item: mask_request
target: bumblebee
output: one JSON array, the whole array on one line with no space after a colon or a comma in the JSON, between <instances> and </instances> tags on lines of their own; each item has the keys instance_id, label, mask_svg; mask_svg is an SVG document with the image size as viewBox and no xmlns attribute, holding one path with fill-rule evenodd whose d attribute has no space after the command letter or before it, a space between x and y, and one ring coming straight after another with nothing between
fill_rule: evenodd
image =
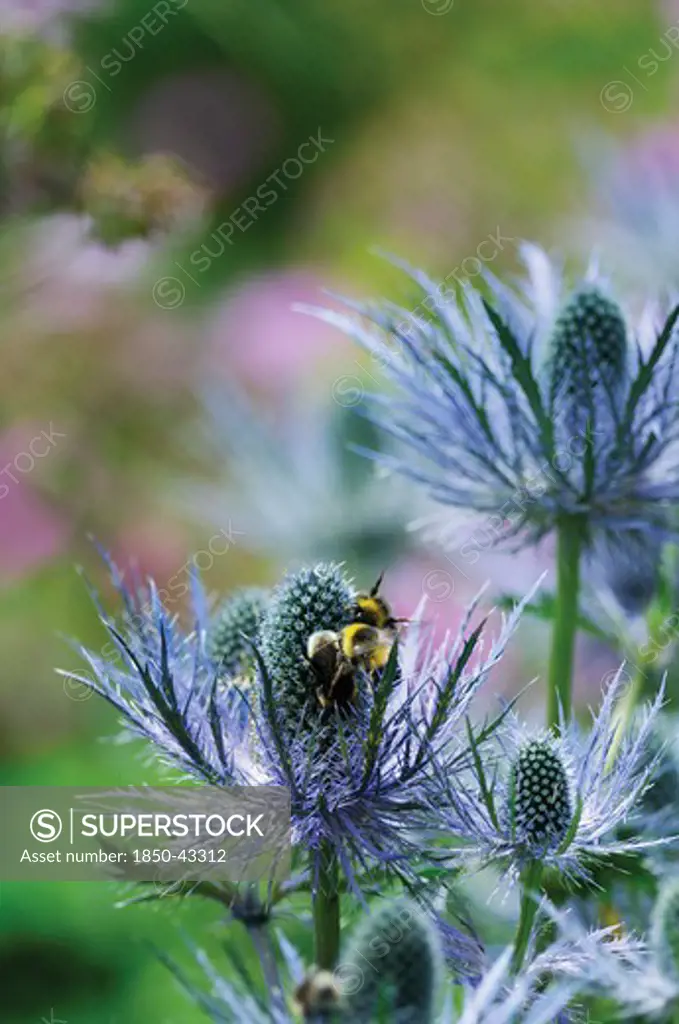
<instances>
[{"instance_id":1,"label":"bumblebee","mask_svg":"<svg viewBox=\"0 0 679 1024\"><path fill-rule=\"evenodd\" d=\"M318 683L316 693L318 701L323 709L335 705L340 712L346 711L354 701L356 692L356 676L357 666L343 652L340 634L333 631L326 630L313 633L307 641L307 659Z\"/></svg>"},{"instance_id":2,"label":"bumblebee","mask_svg":"<svg viewBox=\"0 0 679 1024\"><path fill-rule=\"evenodd\" d=\"M358 622L354 622L348 626L343 628L340 634L340 644L343 655L357 666L362 668L372 677L386 666L394 639L394 634L390 631Z\"/></svg>"},{"instance_id":3,"label":"bumblebee","mask_svg":"<svg viewBox=\"0 0 679 1024\"><path fill-rule=\"evenodd\" d=\"M392 611L389 605L379 592L384 576L384 571L379 577L377 581L370 591L359 593L356 598L356 602L352 616L354 623L363 624L388 631L395 635L397 625L404 620L394 618Z\"/></svg>"},{"instance_id":4,"label":"bumblebee","mask_svg":"<svg viewBox=\"0 0 679 1024\"><path fill-rule=\"evenodd\" d=\"M307 658L318 682L316 693L320 705L324 708L335 705L339 710L345 710L354 702L356 694L356 675L360 669L372 678L386 666L393 641L388 632L360 623L352 623L338 633L331 631L320 631L310 636L307 646Z\"/></svg>"},{"instance_id":5,"label":"bumblebee","mask_svg":"<svg viewBox=\"0 0 679 1024\"><path fill-rule=\"evenodd\" d=\"M398 624L404 620L394 618L391 608L379 593L384 574L383 572L372 589L358 594L352 613L352 622L337 632L325 630L314 633L307 642L306 656L318 683L316 695L322 708L333 706L345 711L355 701L357 671L362 670L374 683L387 664L396 635Z\"/></svg>"},{"instance_id":6,"label":"bumblebee","mask_svg":"<svg viewBox=\"0 0 679 1024\"><path fill-rule=\"evenodd\" d=\"M341 997L334 974L328 971L319 969L314 966L294 992L294 999L298 1012L303 1013L306 1019L320 1015L325 1015L339 1009L341 1005Z\"/></svg>"}]
</instances>

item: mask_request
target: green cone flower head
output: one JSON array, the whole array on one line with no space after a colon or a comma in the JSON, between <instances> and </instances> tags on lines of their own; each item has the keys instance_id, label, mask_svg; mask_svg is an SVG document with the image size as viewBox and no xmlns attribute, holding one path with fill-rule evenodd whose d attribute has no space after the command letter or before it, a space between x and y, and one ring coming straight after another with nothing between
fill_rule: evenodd
<instances>
[{"instance_id":1,"label":"green cone flower head","mask_svg":"<svg viewBox=\"0 0 679 1024\"><path fill-rule=\"evenodd\" d=\"M384 906L370 914L360 926L352 940L350 949L335 972L336 983L346 1005L346 1019L359 1024L370 1024L377 1020L396 1020L401 1024L428 1024L434 1020L434 1006L439 977L441 956L440 940L433 927L416 905L405 899ZM388 1014L382 1018L377 1011Z\"/></svg>"},{"instance_id":2,"label":"green cone flower head","mask_svg":"<svg viewBox=\"0 0 679 1024\"><path fill-rule=\"evenodd\" d=\"M626 326L623 314L617 304L607 297L597 288L589 286L576 291L560 312L553 329L549 361L550 385L550 400L553 407L561 395L566 405L579 410L583 418L593 413L593 393L599 386L610 392L616 391L626 376L628 347Z\"/></svg>"},{"instance_id":3,"label":"green cone flower head","mask_svg":"<svg viewBox=\"0 0 679 1024\"><path fill-rule=\"evenodd\" d=\"M276 701L293 730L297 728L301 715L310 709L318 684L306 657L308 639L315 633L323 631L337 632L351 621L354 604L354 591L339 565L332 563L320 563L313 567L303 569L288 576L274 592L260 629L260 649Z\"/></svg>"},{"instance_id":4,"label":"green cone flower head","mask_svg":"<svg viewBox=\"0 0 679 1024\"><path fill-rule=\"evenodd\" d=\"M245 588L235 592L221 605L213 619L208 634L207 643L209 655L219 664L222 671L229 676L247 676L252 672L254 664L253 652L245 637L255 642L258 635L260 623L268 603L269 595L266 590L258 588Z\"/></svg>"},{"instance_id":5,"label":"green cone flower head","mask_svg":"<svg viewBox=\"0 0 679 1024\"><path fill-rule=\"evenodd\" d=\"M651 935L652 943L663 970L675 978L679 978L679 878L671 878L662 885L653 911Z\"/></svg>"},{"instance_id":6,"label":"green cone flower head","mask_svg":"<svg viewBox=\"0 0 679 1024\"><path fill-rule=\"evenodd\" d=\"M518 839L538 849L556 849L568 833L573 817L568 777L564 764L549 739L534 739L525 743L520 750L511 770L509 793L509 811L512 828Z\"/></svg>"}]
</instances>

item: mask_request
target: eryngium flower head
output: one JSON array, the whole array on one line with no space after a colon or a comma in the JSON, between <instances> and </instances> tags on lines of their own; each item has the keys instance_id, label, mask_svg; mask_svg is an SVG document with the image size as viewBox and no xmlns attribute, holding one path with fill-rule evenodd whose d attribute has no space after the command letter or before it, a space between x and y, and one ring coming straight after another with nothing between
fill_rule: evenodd
<instances>
[{"instance_id":1,"label":"eryngium flower head","mask_svg":"<svg viewBox=\"0 0 679 1024\"><path fill-rule=\"evenodd\" d=\"M390 1018L405 1024L432 1024L434 1017L435 999L442 969L442 955L439 938L431 923L414 904L405 900L386 903L372 912L362 923L350 941L349 949L343 951L340 965L335 972L336 982L344 1001L348 1018L358 1024L374 1024L378 1008L392 1014Z\"/></svg>"},{"instance_id":2,"label":"eryngium flower head","mask_svg":"<svg viewBox=\"0 0 679 1024\"><path fill-rule=\"evenodd\" d=\"M648 310L634 332L595 267L570 293L544 253L529 245L521 249L530 275L522 290L511 290L485 271L486 295L466 282L457 296L419 272L409 271L424 293L414 312L392 306L351 306L365 319L305 308L354 336L374 357L397 393L373 396L373 416L400 446L396 457L370 453L384 465L424 485L438 504L489 515L496 539L532 542L550 531L562 517L579 516L587 543L625 528L665 535L675 529L673 507L679 500L679 377L675 370L679 356L678 308L664 321ZM449 513L437 516L443 538L459 540L459 524Z\"/></svg>"},{"instance_id":3,"label":"eryngium flower head","mask_svg":"<svg viewBox=\"0 0 679 1024\"><path fill-rule=\"evenodd\" d=\"M508 811L513 831L518 841L538 848L553 849L558 848L565 838L573 820L573 813L568 774L557 749L549 738L529 740L522 745L512 766L510 774Z\"/></svg>"},{"instance_id":4,"label":"eryngium flower head","mask_svg":"<svg viewBox=\"0 0 679 1024\"><path fill-rule=\"evenodd\" d=\"M309 860L313 872L318 872L322 850L336 857L351 886L362 887L365 873L376 869L416 882L418 864L428 851L422 836L442 836L443 823L437 803L441 777L452 783L471 758L465 723L474 697L500 659L521 615L522 605L505 618L499 635L484 650L483 625L470 627L478 602L472 603L457 635L436 646L429 631L412 622L379 679L364 688L349 714L303 714L318 707L315 687L309 685L305 630L341 625L353 594L337 566L317 565L287 578L274 596L260 634L263 651L254 650L258 668L251 687L243 688L238 677L226 677L206 646L208 619L202 594L196 584L193 628L185 631L159 600L155 587L129 592L115 566L112 571L127 611L118 625L102 611L101 618L115 645L116 657L80 648L90 672L73 676L105 697L121 714L128 728L151 742L162 759L188 776L213 785L280 785L290 790L293 843ZM480 747L488 742L498 722L490 722L477 733ZM478 945L468 939L458 957L478 958Z\"/></svg>"},{"instance_id":5,"label":"eryngium flower head","mask_svg":"<svg viewBox=\"0 0 679 1024\"><path fill-rule=\"evenodd\" d=\"M279 707L281 721L289 735L298 731L301 718L319 709L315 694L318 684L307 658L307 642L313 634L324 631L337 632L350 623L355 600L354 590L338 565L331 563L321 563L292 574L274 591L269 607L261 625L259 645L264 666L270 681L274 698Z\"/></svg>"},{"instance_id":6,"label":"eryngium flower head","mask_svg":"<svg viewBox=\"0 0 679 1024\"><path fill-rule=\"evenodd\" d=\"M254 667L253 646L257 639L260 623L268 603L269 595L266 590L259 588L244 588L237 591L224 601L213 615L207 638L208 651L212 659L221 667L224 674L235 676L246 676L251 673Z\"/></svg>"},{"instance_id":7,"label":"eryngium flower head","mask_svg":"<svg viewBox=\"0 0 679 1024\"><path fill-rule=\"evenodd\" d=\"M585 286L576 291L561 310L555 322L550 341L547 362L550 406L555 409L561 408L573 433L584 434L591 414L589 403L600 391L619 395L627 374L628 345L626 324L619 306L595 287Z\"/></svg>"},{"instance_id":8,"label":"eryngium flower head","mask_svg":"<svg viewBox=\"0 0 679 1024\"><path fill-rule=\"evenodd\" d=\"M676 979L679 985L679 879L674 878L665 881L661 888L657 898L652 917L651 943L660 964L666 974Z\"/></svg>"},{"instance_id":9,"label":"eryngium flower head","mask_svg":"<svg viewBox=\"0 0 679 1024\"><path fill-rule=\"evenodd\" d=\"M653 946L630 935L621 934L619 927L590 932L571 910L564 911L545 903L544 907L559 929L557 939L550 948L536 958L533 966L543 970L551 976L574 980L580 995L609 999L616 1005L611 1015L614 1020L662 1021L668 1024L674 1020L679 1003L679 984L675 973L666 971Z\"/></svg>"},{"instance_id":10,"label":"eryngium flower head","mask_svg":"<svg viewBox=\"0 0 679 1024\"><path fill-rule=\"evenodd\" d=\"M526 866L537 861L560 872L567 879L591 880L594 867L609 856L647 849L665 841L621 831L620 826L640 812L640 803L657 767L657 757L648 755L648 740L664 697L662 689L633 732L620 737L616 708L624 687L621 669L607 691L589 732L584 734L575 723L562 721L560 736L544 735L527 739L516 721L508 718L506 728L496 734L497 750L478 755L470 778L446 787L442 805L455 846L453 858L460 861L478 861L503 866L510 878L516 878Z\"/></svg>"}]
</instances>

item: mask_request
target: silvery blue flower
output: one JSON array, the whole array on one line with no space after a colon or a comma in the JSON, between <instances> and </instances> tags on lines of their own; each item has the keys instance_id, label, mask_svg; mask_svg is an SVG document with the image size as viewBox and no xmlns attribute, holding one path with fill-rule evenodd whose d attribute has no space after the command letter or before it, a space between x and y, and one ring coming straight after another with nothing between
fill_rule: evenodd
<instances>
[{"instance_id":1,"label":"silvery blue flower","mask_svg":"<svg viewBox=\"0 0 679 1024\"><path fill-rule=\"evenodd\" d=\"M638 835L623 835L618 829L635 814L656 770L659 754L649 754L649 740L664 697L663 688L641 716L637 729L621 736L616 710L624 685L621 668L607 690L588 733L583 733L575 722L562 722L559 736L549 732L528 734L516 720L508 719L504 730L496 735L498 754L488 761L479 755L470 777L446 787L447 820L456 846L454 857L462 862L489 863L503 867L512 880L535 862L556 870L567 880L591 880L593 868L610 855L640 852L663 841Z\"/></svg>"},{"instance_id":2,"label":"silvery blue flower","mask_svg":"<svg viewBox=\"0 0 679 1024\"><path fill-rule=\"evenodd\" d=\"M195 586L194 626L187 631L161 604L154 586L129 590L115 566L112 572L126 611L119 625L102 611L100 616L115 645L115 658L81 648L90 673L72 676L104 696L121 714L128 729L151 742L161 759L190 778L216 786L271 785L287 787L291 795L293 844L309 854L313 871L317 869L320 848L331 849L350 885L359 888L361 872L374 867L417 882L416 865L423 852L422 836L442 827L436 800L441 776L452 781L471 758L464 722L476 693L500 659L520 616L521 606L503 620L500 633L483 652L482 627L469 628L477 603L470 607L458 635L436 646L427 630L413 623L377 684L359 678L356 704L348 716L319 706L304 646L309 634L321 629L337 629L351 612L353 588L338 565L323 563L291 574L274 590L260 628L259 649L254 648L258 671L248 687L239 676L225 678L221 665L210 656L210 620L200 588ZM480 742L491 735L495 722L480 732Z\"/></svg>"},{"instance_id":3,"label":"silvery blue flower","mask_svg":"<svg viewBox=\"0 0 679 1024\"><path fill-rule=\"evenodd\" d=\"M223 477L217 483L195 480L181 487L180 501L195 515L210 523L236 522L243 530L242 545L282 562L305 562L311 558L350 559L361 566L367 577L375 576L403 550L406 524L422 510L406 481L386 486L378 469L356 453L351 446L379 446L379 432L367 419L356 414L365 408L358 379L351 392L333 397L294 396L279 410L257 407L249 397L235 387L206 389L204 396L206 434L200 445L210 453L210 466L221 468Z\"/></svg>"},{"instance_id":4,"label":"silvery blue flower","mask_svg":"<svg viewBox=\"0 0 679 1024\"><path fill-rule=\"evenodd\" d=\"M529 971L523 971L513 978L510 973L512 949L507 949L496 961L481 979L476 989L466 989L464 1004L460 1015L456 1015L448 1004L439 1024L566 1024L570 1019L567 1009L577 990L577 985L570 981L552 983L540 987L538 975Z\"/></svg>"},{"instance_id":5,"label":"silvery blue flower","mask_svg":"<svg viewBox=\"0 0 679 1024\"><path fill-rule=\"evenodd\" d=\"M630 290L653 288L676 289L679 285L679 264L675 242L679 225L679 192L678 179L679 153L675 126L671 124L653 127L621 145L610 139L602 139L600 134L589 140L583 152L583 166L593 186L591 209L578 231L585 245L595 244Z\"/></svg>"},{"instance_id":6,"label":"silvery blue flower","mask_svg":"<svg viewBox=\"0 0 679 1024\"><path fill-rule=\"evenodd\" d=\"M278 928L257 948L267 983L266 991L262 992L257 980L240 969L225 977L201 949L193 947L194 958L211 988L207 993L193 982L168 957L162 957L189 995L215 1024L289 1024L300 1019L294 1008L295 1001L284 990L305 991L309 978L300 955ZM479 979L476 986L456 987L454 996L451 983L442 979L439 988L444 994L442 1009L431 1018L438 1024L567 1024L573 1019L567 1008L578 991L577 979L566 976L544 985L542 968L556 972L567 961L563 954L552 961L546 958L539 970L529 969L514 977L510 973L511 948L502 953ZM314 1003L337 1011L330 1019L339 1024L352 1024L360 1018L354 1015L354 991L346 985L348 975L340 967L333 973L323 971L312 977ZM405 1024L414 1019L390 1008L382 1014L378 1009L370 1024ZM326 1024L329 1016L321 1012L304 1017L314 1024ZM578 962L578 956L571 953L571 961Z\"/></svg>"},{"instance_id":7,"label":"silvery blue flower","mask_svg":"<svg viewBox=\"0 0 679 1024\"><path fill-rule=\"evenodd\" d=\"M595 264L573 290L567 290L561 273L538 247L525 245L521 251L529 273L526 282L512 290L486 271L487 298L469 283L452 299L421 271L409 271L423 293L415 313L387 303L380 306L349 304L358 316L305 308L352 335L373 355L395 392L373 396L374 417L400 447L397 456L372 453L380 463L425 486L436 503L487 515L498 538L533 541L552 530L564 518L581 522L585 543L626 529L663 536L675 529L674 507L679 500L679 375L675 372L679 353L678 309L665 320L647 310L634 331ZM442 536L450 534L452 517L445 516Z\"/></svg>"},{"instance_id":8,"label":"silvery blue flower","mask_svg":"<svg viewBox=\"0 0 679 1024\"><path fill-rule=\"evenodd\" d=\"M186 993L214 1024L291 1024L300 1018L293 1012L286 991L300 984L304 976L304 968L299 954L279 928L250 929L250 934L265 985L247 969L244 960L233 963L227 977L222 974L204 950L192 944L190 948L196 964L209 986L208 992L172 960L161 952L160 957L176 978Z\"/></svg>"},{"instance_id":9,"label":"silvery blue flower","mask_svg":"<svg viewBox=\"0 0 679 1024\"><path fill-rule=\"evenodd\" d=\"M654 938L646 942L631 935L621 935L618 928L588 931L572 911L548 907L548 913L558 927L558 939L548 951L538 959L538 963L557 977L574 980L580 992L607 998L615 1002L614 1019L672 1022L679 1003L679 976L663 962L662 939Z\"/></svg>"}]
</instances>

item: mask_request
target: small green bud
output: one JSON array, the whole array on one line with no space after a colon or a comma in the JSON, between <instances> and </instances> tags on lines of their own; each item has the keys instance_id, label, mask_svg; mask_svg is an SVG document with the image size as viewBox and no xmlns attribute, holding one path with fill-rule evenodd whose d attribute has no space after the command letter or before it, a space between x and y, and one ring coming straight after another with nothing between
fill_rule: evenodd
<instances>
[{"instance_id":1,"label":"small green bud","mask_svg":"<svg viewBox=\"0 0 679 1024\"><path fill-rule=\"evenodd\" d=\"M564 396L584 416L588 416L593 388L601 385L613 392L624 379L627 369L628 340L624 317L618 305L594 287L584 287L573 294L561 311L553 328L550 350L550 398L553 405L559 396Z\"/></svg>"},{"instance_id":2,"label":"small green bud","mask_svg":"<svg viewBox=\"0 0 679 1024\"><path fill-rule=\"evenodd\" d=\"M548 739L529 740L521 749L511 771L509 801L510 819L517 839L542 849L554 849L559 846L568 832L573 817L567 772L558 754Z\"/></svg>"},{"instance_id":3,"label":"small green bud","mask_svg":"<svg viewBox=\"0 0 679 1024\"><path fill-rule=\"evenodd\" d=\"M663 968L667 973L679 978L679 879L674 878L666 881L661 887L652 914L651 941L653 947Z\"/></svg>"},{"instance_id":4,"label":"small green bud","mask_svg":"<svg viewBox=\"0 0 679 1024\"><path fill-rule=\"evenodd\" d=\"M355 599L353 590L338 564L321 563L311 568L305 568L287 577L275 590L260 627L260 649L277 704L283 711L293 730L297 730L301 714L315 706L318 683L307 657L307 643L313 634L324 631L338 631L350 622Z\"/></svg>"},{"instance_id":5,"label":"small green bud","mask_svg":"<svg viewBox=\"0 0 679 1024\"><path fill-rule=\"evenodd\" d=\"M216 612L208 632L207 643L208 652L224 674L231 676L249 675L254 665L253 653L244 636L256 643L260 624L270 596L266 590L255 588L247 588L237 591L226 599Z\"/></svg>"},{"instance_id":6,"label":"small green bud","mask_svg":"<svg viewBox=\"0 0 679 1024\"><path fill-rule=\"evenodd\" d=\"M376 1020L398 1020L399 1024L430 1024L434 1019L434 1007L442 960L440 939L434 928L415 904L405 899L384 905L369 915L355 933L349 952L342 960L335 972L336 983L347 1008L347 1019L358 1024L372 1024ZM385 1017L378 1016L378 1011L391 1014Z\"/></svg>"}]
</instances>

